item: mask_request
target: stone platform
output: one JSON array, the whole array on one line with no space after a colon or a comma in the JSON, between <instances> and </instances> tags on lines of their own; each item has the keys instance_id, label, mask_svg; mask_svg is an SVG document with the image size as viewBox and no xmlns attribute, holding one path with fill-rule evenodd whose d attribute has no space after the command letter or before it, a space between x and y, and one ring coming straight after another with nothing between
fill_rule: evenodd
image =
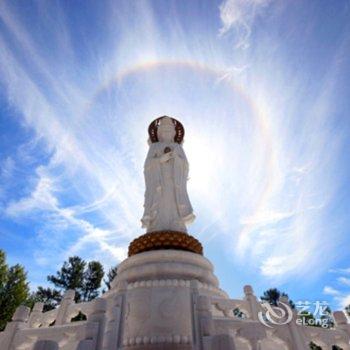
<instances>
[{"instance_id":1,"label":"stone platform","mask_svg":"<svg viewBox=\"0 0 350 350\"><path fill-rule=\"evenodd\" d=\"M267 327L258 320L258 312L265 312L250 286L244 286L244 297L240 299L229 299L226 293L219 288L218 280L214 274L212 264L202 255L186 251L176 250L156 250L140 253L129 257L119 265L117 278L113 281L111 290L91 302L75 304L74 299L74 291L68 291L58 308L47 312L42 312L43 303L36 303L32 312L25 306L19 307L14 316L13 321L8 324L4 332L0 332L0 350L7 350L245 350L307 350L311 341L329 350L336 344L344 350L350 350L350 327L343 312L334 312L335 324L334 329L327 329L297 325L295 312L291 323ZM80 311L87 317L86 321L70 322ZM238 308L243 314L242 318L236 317L234 311Z\"/></svg>"},{"instance_id":2,"label":"stone platform","mask_svg":"<svg viewBox=\"0 0 350 350\"><path fill-rule=\"evenodd\" d=\"M228 296L218 288L218 281L213 272L213 265L201 255L178 250L160 250L141 253L133 256L124 261L118 268L118 277L112 286L117 290L127 285L127 293L125 299L125 315L123 329L123 338L122 343L125 348L136 349L157 349L166 344L166 349L193 349L194 330L193 325L193 292L220 298Z\"/></svg>"}]
</instances>

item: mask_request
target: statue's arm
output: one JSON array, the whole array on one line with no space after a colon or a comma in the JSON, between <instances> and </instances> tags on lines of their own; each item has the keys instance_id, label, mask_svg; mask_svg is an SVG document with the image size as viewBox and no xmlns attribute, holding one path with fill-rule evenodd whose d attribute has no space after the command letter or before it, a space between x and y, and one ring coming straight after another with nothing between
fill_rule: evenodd
<instances>
[{"instance_id":1,"label":"statue's arm","mask_svg":"<svg viewBox=\"0 0 350 350\"><path fill-rule=\"evenodd\" d=\"M147 155L144 167L144 171L146 172L150 170L151 169L154 162L155 161L157 161L157 153L156 155L157 149L155 144L151 144Z\"/></svg>"},{"instance_id":2,"label":"statue's arm","mask_svg":"<svg viewBox=\"0 0 350 350\"><path fill-rule=\"evenodd\" d=\"M173 151L175 162L176 165L177 163L176 169L181 171L180 172L180 173L177 171L178 175L177 182L180 183L184 183L187 181L189 170L189 165L184 151L181 145L177 144ZM181 177L180 175L181 172Z\"/></svg>"},{"instance_id":3,"label":"statue's arm","mask_svg":"<svg viewBox=\"0 0 350 350\"><path fill-rule=\"evenodd\" d=\"M169 153L165 153L158 157L158 160L161 162L159 163L163 163L166 162L174 157L173 152L167 152Z\"/></svg>"},{"instance_id":4,"label":"statue's arm","mask_svg":"<svg viewBox=\"0 0 350 350\"><path fill-rule=\"evenodd\" d=\"M177 144L173 150L173 151L166 153L157 152L159 148L157 144L152 144L150 147L146 160L145 167L145 171L151 168L153 163L156 162L157 164L166 162L170 160L171 159L176 158L187 164L187 159L181 145ZM158 154L161 153L160 155Z\"/></svg>"},{"instance_id":5,"label":"statue's arm","mask_svg":"<svg viewBox=\"0 0 350 350\"><path fill-rule=\"evenodd\" d=\"M175 157L174 156L173 152L165 153L161 153L159 156L159 148L157 144L156 143L151 145L146 159L145 166L145 171L150 169L152 166L152 164L157 163L157 164L166 162L171 159Z\"/></svg>"},{"instance_id":6,"label":"statue's arm","mask_svg":"<svg viewBox=\"0 0 350 350\"><path fill-rule=\"evenodd\" d=\"M181 145L179 144L177 144L177 145L173 151L173 157L176 158L184 163L185 166L188 170L188 163L187 158L183 149Z\"/></svg>"},{"instance_id":7,"label":"statue's arm","mask_svg":"<svg viewBox=\"0 0 350 350\"><path fill-rule=\"evenodd\" d=\"M151 209L154 204L155 199L157 191L160 185L159 175L160 177L159 161L157 158L157 148L156 144L151 144L145 161L144 168L144 173L146 189L145 194L144 208L144 212L143 216L141 220L142 226L147 228L150 224L151 218L153 214Z\"/></svg>"}]
</instances>

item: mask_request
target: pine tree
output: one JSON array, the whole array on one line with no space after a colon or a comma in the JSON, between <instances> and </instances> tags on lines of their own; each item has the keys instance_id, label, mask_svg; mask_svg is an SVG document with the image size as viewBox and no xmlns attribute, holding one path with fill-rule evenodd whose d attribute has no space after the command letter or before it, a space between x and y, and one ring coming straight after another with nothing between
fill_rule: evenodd
<instances>
[{"instance_id":1,"label":"pine tree","mask_svg":"<svg viewBox=\"0 0 350 350\"><path fill-rule=\"evenodd\" d=\"M59 288L60 290L65 291L69 289L72 289L76 291L75 300L77 302L81 301L83 284L84 284L84 270L87 263L78 256L72 256L74 257L69 257L68 262L66 260L60 270L56 272L56 276L50 274L47 278L49 282L53 283L55 287Z\"/></svg>"},{"instance_id":2,"label":"pine tree","mask_svg":"<svg viewBox=\"0 0 350 350\"><path fill-rule=\"evenodd\" d=\"M280 291L276 288L272 288L265 291L264 290L263 296L260 297L261 300L266 301L270 304L274 306L278 306L278 303L281 297L285 297L288 298L288 294L285 293ZM291 300L289 300L289 306L293 309L295 309L295 305L293 301Z\"/></svg>"},{"instance_id":3,"label":"pine tree","mask_svg":"<svg viewBox=\"0 0 350 350\"><path fill-rule=\"evenodd\" d=\"M107 278L105 280L104 278L104 283L105 283L109 291L111 288L111 284L114 279L117 275L118 266L115 266L109 270L107 274Z\"/></svg>"},{"instance_id":4,"label":"pine tree","mask_svg":"<svg viewBox=\"0 0 350 350\"><path fill-rule=\"evenodd\" d=\"M5 251L0 250L0 289L1 291L4 286L6 281L7 275L8 265L7 267L6 260L6 256L4 252Z\"/></svg>"},{"instance_id":5,"label":"pine tree","mask_svg":"<svg viewBox=\"0 0 350 350\"><path fill-rule=\"evenodd\" d=\"M277 289L276 288L272 288L265 291L264 292L262 297L261 295L261 300L266 301L270 304L276 306L277 306L279 300L281 296L281 292Z\"/></svg>"},{"instance_id":6,"label":"pine tree","mask_svg":"<svg viewBox=\"0 0 350 350\"><path fill-rule=\"evenodd\" d=\"M95 298L99 295L99 290L101 286L102 279L104 275L104 271L102 266L100 262L96 261L92 261L88 263L87 269L84 272L84 277L82 291L82 301L89 301Z\"/></svg>"},{"instance_id":7,"label":"pine tree","mask_svg":"<svg viewBox=\"0 0 350 350\"><path fill-rule=\"evenodd\" d=\"M44 288L40 286L39 286L36 292L32 293L29 298L26 304L28 307L32 308L36 302L40 302L44 303L43 312L50 311L50 310L55 309L62 299L62 295L61 294L58 290L49 288Z\"/></svg>"},{"instance_id":8,"label":"pine tree","mask_svg":"<svg viewBox=\"0 0 350 350\"><path fill-rule=\"evenodd\" d=\"M9 267L6 263L6 256L4 252L0 249L0 330L3 330L5 327L7 322L11 320L13 314L18 306L24 303L27 299L29 295L29 290L26 273L24 269L21 265L17 264L13 266Z\"/></svg>"},{"instance_id":9,"label":"pine tree","mask_svg":"<svg viewBox=\"0 0 350 350\"><path fill-rule=\"evenodd\" d=\"M95 298L99 295L99 291L104 273L101 263L97 261L92 261L87 264L84 260L77 256L74 256L65 261L63 265L59 271L57 271L56 275L49 275L47 278L52 284L62 292L72 288L76 292L75 299L76 302L85 301L89 301Z\"/></svg>"}]
</instances>

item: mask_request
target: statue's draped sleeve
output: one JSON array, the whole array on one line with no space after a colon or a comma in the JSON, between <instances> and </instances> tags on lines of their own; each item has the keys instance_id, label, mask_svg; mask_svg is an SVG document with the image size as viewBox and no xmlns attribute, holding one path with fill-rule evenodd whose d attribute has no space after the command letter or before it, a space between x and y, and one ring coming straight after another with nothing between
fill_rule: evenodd
<instances>
[{"instance_id":1,"label":"statue's draped sleeve","mask_svg":"<svg viewBox=\"0 0 350 350\"><path fill-rule=\"evenodd\" d=\"M150 146L145 162L144 167L144 174L146 187L144 207L144 214L141 220L143 227L147 227L151 221L157 213L157 205L159 201L159 197L161 189L161 176L160 163L157 158L158 144L153 142Z\"/></svg>"},{"instance_id":2,"label":"statue's draped sleeve","mask_svg":"<svg viewBox=\"0 0 350 350\"><path fill-rule=\"evenodd\" d=\"M175 189L178 208L179 213L184 223L191 223L195 218L191 204L188 196L187 189L187 183L189 171L189 166L184 150L180 144L176 144L174 151L174 169Z\"/></svg>"}]
</instances>

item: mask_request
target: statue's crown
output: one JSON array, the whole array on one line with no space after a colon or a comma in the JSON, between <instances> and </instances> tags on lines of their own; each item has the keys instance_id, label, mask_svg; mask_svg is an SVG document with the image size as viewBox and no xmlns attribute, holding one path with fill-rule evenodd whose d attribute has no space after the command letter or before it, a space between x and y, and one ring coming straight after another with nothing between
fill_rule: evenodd
<instances>
[{"instance_id":1,"label":"statue's crown","mask_svg":"<svg viewBox=\"0 0 350 350\"><path fill-rule=\"evenodd\" d=\"M158 127L162 124L163 126L171 125L168 123L170 123L175 126L175 128L176 134L174 138L174 142L181 144L183 141L184 136L185 132L183 125L177 120L173 118L167 116L163 116L154 120L149 126L148 131L151 143L159 142L157 132Z\"/></svg>"}]
</instances>

